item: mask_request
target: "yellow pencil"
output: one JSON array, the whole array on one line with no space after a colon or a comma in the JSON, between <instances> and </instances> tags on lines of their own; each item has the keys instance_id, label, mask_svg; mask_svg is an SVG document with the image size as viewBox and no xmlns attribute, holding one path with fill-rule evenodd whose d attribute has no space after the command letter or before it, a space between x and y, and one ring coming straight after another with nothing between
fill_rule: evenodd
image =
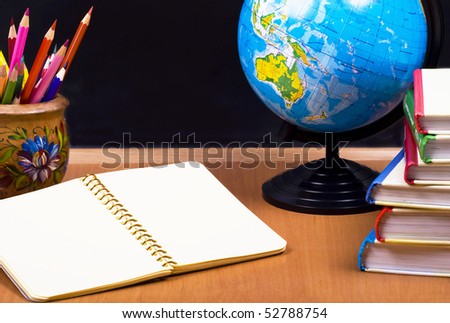
<instances>
[{"instance_id":1,"label":"yellow pencil","mask_svg":"<svg viewBox=\"0 0 450 323\"><path fill-rule=\"evenodd\" d=\"M25 63L24 65L24 77L22 87L24 87L29 77L29 71Z\"/></svg>"},{"instance_id":2,"label":"yellow pencil","mask_svg":"<svg viewBox=\"0 0 450 323\"><path fill-rule=\"evenodd\" d=\"M8 64L5 58L2 50L0 50L0 65L5 65L7 74L9 74L9 69Z\"/></svg>"},{"instance_id":3,"label":"yellow pencil","mask_svg":"<svg viewBox=\"0 0 450 323\"><path fill-rule=\"evenodd\" d=\"M6 65L4 64L0 66L0 99L2 98L5 88L7 82L7 78Z\"/></svg>"}]
</instances>

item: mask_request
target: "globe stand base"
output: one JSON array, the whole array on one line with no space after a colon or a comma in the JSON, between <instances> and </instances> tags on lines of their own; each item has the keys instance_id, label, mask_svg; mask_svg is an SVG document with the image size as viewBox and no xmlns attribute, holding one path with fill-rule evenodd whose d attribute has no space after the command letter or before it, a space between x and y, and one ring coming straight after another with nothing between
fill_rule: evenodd
<instances>
[{"instance_id":1,"label":"globe stand base","mask_svg":"<svg viewBox=\"0 0 450 323\"><path fill-rule=\"evenodd\" d=\"M367 189L378 173L366 167L355 162L343 159L342 161L348 165L348 168L330 168L322 167L311 169L318 163L325 165L325 159L321 159L316 161L302 165L292 170L287 171L275 177L263 184L263 196L265 200L271 204L280 208L303 213L326 215L337 215L363 213L378 210L377 206L368 204L365 200Z\"/></svg>"},{"instance_id":2,"label":"globe stand base","mask_svg":"<svg viewBox=\"0 0 450 323\"><path fill-rule=\"evenodd\" d=\"M350 160L340 158L337 145L332 151L330 145L326 145L326 158L309 162L291 170L286 171L265 182L262 187L264 199L271 204L280 208L303 213L323 215L341 215L362 213L378 210L378 206L367 203L365 199L368 188L379 173L365 166Z\"/></svg>"}]
</instances>

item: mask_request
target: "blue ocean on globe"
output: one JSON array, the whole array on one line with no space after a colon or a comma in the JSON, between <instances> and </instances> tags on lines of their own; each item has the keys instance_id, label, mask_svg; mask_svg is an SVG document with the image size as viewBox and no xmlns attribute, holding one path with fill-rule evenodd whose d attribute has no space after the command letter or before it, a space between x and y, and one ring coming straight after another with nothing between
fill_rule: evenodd
<instances>
[{"instance_id":1,"label":"blue ocean on globe","mask_svg":"<svg viewBox=\"0 0 450 323\"><path fill-rule=\"evenodd\" d=\"M427 26L426 19L420 0L245 0L241 12L238 29L238 47L242 68L252 88L267 107L287 122L310 131L321 132L342 132L356 129L374 122L394 109L403 100L406 90L412 86L414 70L423 66L427 48Z\"/></svg>"}]
</instances>

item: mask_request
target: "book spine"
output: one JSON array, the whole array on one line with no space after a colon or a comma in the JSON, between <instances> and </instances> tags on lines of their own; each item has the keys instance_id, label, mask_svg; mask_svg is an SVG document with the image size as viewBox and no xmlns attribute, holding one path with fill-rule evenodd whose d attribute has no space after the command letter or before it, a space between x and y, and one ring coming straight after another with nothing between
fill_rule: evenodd
<instances>
[{"instance_id":1,"label":"book spine","mask_svg":"<svg viewBox=\"0 0 450 323\"><path fill-rule=\"evenodd\" d=\"M410 185L414 184L414 179L410 177L409 172L412 167L417 167L418 163L418 156L417 151L418 151L413 135L409 126L405 120L404 131L404 145L405 159L405 163L404 180Z\"/></svg>"},{"instance_id":2,"label":"book spine","mask_svg":"<svg viewBox=\"0 0 450 323\"><path fill-rule=\"evenodd\" d=\"M403 103L403 109L406 117L407 123L412 133L417 146L419 150L419 154L421 159L426 163L430 163L431 159L425 155L425 147L427 144L428 140L432 139L430 135L426 135L422 134L417 130L414 118L414 94L413 90L409 89L406 94Z\"/></svg>"},{"instance_id":3,"label":"book spine","mask_svg":"<svg viewBox=\"0 0 450 323\"><path fill-rule=\"evenodd\" d=\"M391 213L392 213L392 207L384 207L379 213L376 219L374 229L376 239L381 242L385 242L385 238L381 236L381 232L380 228L382 220L386 214Z\"/></svg>"},{"instance_id":4,"label":"book spine","mask_svg":"<svg viewBox=\"0 0 450 323\"><path fill-rule=\"evenodd\" d=\"M375 187L376 186L381 184L388 175L404 157L404 149L402 149L387 166L375 179L371 184L368 189L366 195L366 201L371 204L376 204L376 202L372 197L372 192Z\"/></svg>"},{"instance_id":5,"label":"book spine","mask_svg":"<svg viewBox=\"0 0 450 323\"><path fill-rule=\"evenodd\" d=\"M138 242L150 252L151 256L155 257L158 262L161 262L164 267L173 269L173 265L177 264L167 252L162 247L154 237L148 233L146 229L142 227L138 220L131 214L128 211L103 184L94 174L89 174L80 179L83 183L92 193L111 213L119 222L122 225L135 237Z\"/></svg>"},{"instance_id":6,"label":"book spine","mask_svg":"<svg viewBox=\"0 0 450 323\"><path fill-rule=\"evenodd\" d=\"M422 160L426 163L432 163L434 159L429 156L427 154L425 150L427 145L432 141L436 140L436 138L434 135L426 134L428 135L424 135L420 143L419 149L419 153L420 155Z\"/></svg>"},{"instance_id":7,"label":"book spine","mask_svg":"<svg viewBox=\"0 0 450 323\"><path fill-rule=\"evenodd\" d=\"M420 122L420 118L424 117L424 109L423 86L422 69L416 69L413 74L414 84L414 118L415 124L419 132L423 134L427 133L427 131L421 127Z\"/></svg>"},{"instance_id":8,"label":"book spine","mask_svg":"<svg viewBox=\"0 0 450 323\"><path fill-rule=\"evenodd\" d=\"M364 263L364 257L370 247L370 243L371 244L375 243L376 239L375 230L372 230L364 240L361 245L358 254L358 266L361 271L366 271L367 269Z\"/></svg>"}]
</instances>

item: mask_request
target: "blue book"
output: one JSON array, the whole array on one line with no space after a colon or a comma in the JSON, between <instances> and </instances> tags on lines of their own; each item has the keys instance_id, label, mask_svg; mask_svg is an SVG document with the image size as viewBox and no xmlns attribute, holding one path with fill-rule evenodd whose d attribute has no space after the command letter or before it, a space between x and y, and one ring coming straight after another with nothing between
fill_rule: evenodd
<instances>
[{"instance_id":1,"label":"blue book","mask_svg":"<svg viewBox=\"0 0 450 323\"><path fill-rule=\"evenodd\" d=\"M361 245L360 249L358 253L358 267L359 267L361 271L366 271L365 259L362 259L366 256L364 254L367 247L368 249L369 245L370 244L375 243L376 240L377 242L375 229L373 229L364 240Z\"/></svg>"},{"instance_id":2,"label":"blue book","mask_svg":"<svg viewBox=\"0 0 450 323\"><path fill-rule=\"evenodd\" d=\"M404 152L403 148L373 182L369 187L366 196L367 203L386 206L448 210L450 210L450 186L446 185L410 185L405 180L405 170L406 164Z\"/></svg>"},{"instance_id":3,"label":"blue book","mask_svg":"<svg viewBox=\"0 0 450 323\"><path fill-rule=\"evenodd\" d=\"M370 272L413 275L433 276L450 277L450 247L441 245L397 244L391 243L391 244L379 242L376 238L374 230L372 230L365 239L361 245L358 255L358 266L361 271Z\"/></svg>"}]
</instances>

